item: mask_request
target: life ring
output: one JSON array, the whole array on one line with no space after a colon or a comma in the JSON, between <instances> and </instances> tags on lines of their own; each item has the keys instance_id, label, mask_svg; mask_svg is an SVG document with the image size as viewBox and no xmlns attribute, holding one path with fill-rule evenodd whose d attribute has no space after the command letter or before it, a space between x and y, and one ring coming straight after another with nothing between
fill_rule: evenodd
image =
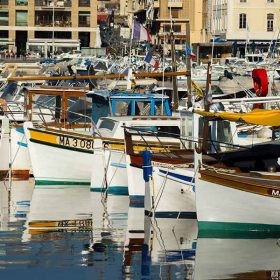
<instances>
[{"instance_id":1,"label":"life ring","mask_svg":"<svg viewBox=\"0 0 280 280\"><path fill-rule=\"evenodd\" d=\"M0 98L0 107L2 107L3 112L7 112L8 108L6 100Z\"/></svg>"}]
</instances>

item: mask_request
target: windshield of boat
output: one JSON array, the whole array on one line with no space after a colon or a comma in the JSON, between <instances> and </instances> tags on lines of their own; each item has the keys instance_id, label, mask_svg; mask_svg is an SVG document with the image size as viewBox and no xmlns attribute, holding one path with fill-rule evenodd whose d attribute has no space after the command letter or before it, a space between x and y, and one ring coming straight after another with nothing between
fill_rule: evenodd
<instances>
[{"instance_id":1,"label":"windshield of boat","mask_svg":"<svg viewBox=\"0 0 280 280\"><path fill-rule=\"evenodd\" d=\"M123 101L121 100L116 102L115 110L114 115L117 116L141 116L158 115L156 116L162 115L166 115L166 111L165 109L164 102L160 101L155 101L155 105L154 108L151 108L151 101Z\"/></svg>"}]
</instances>

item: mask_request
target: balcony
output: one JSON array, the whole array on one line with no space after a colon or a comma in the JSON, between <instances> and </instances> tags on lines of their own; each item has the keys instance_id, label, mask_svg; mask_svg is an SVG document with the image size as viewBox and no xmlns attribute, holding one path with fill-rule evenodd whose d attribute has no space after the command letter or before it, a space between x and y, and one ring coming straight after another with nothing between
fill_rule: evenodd
<instances>
[{"instance_id":1,"label":"balcony","mask_svg":"<svg viewBox=\"0 0 280 280\"><path fill-rule=\"evenodd\" d=\"M36 11L35 14L35 26L42 27L52 27L53 25L56 27L71 27L71 14L70 12L62 11L56 11L55 13L54 22L53 19L53 13L50 11Z\"/></svg>"},{"instance_id":2,"label":"balcony","mask_svg":"<svg viewBox=\"0 0 280 280\"><path fill-rule=\"evenodd\" d=\"M8 6L8 2L10 1L6 0L0 0L0 6Z\"/></svg>"},{"instance_id":3,"label":"balcony","mask_svg":"<svg viewBox=\"0 0 280 280\"><path fill-rule=\"evenodd\" d=\"M182 8L183 6L183 4L181 0L168 0L168 8Z\"/></svg>"},{"instance_id":4,"label":"balcony","mask_svg":"<svg viewBox=\"0 0 280 280\"><path fill-rule=\"evenodd\" d=\"M55 0L57 1L51 0L35 0L35 7L38 8L38 7L41 8L51 9L56 8L70 8L72 5L72 1L68 0Z\"/></svg>"}]
</instances>

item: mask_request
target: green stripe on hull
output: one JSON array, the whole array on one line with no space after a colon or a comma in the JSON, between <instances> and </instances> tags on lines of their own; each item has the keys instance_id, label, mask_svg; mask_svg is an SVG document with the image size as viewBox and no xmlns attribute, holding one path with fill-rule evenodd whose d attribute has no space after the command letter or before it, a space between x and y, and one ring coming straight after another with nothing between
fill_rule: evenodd
<instances>
[{"instance_id":1,"label":"green stripe on hull","mask_svg":"<svg viewBox=\"0 0 280 280\"><path fill-rule=\"evenodd\" d=\"M35 180L35 185L39 186L42 185L69 185L74 186L72 185L83 186L89 186L90 184L90 182L86 182L72 181L61 181L45 180Z\"/></svg>"},{"instance_id":2,"label":"green stripe on hull","mask_svg":"<svg viewBox=\"0 0 280 280\"><path fill-rule=\"evenodd\" d=\"M202 234L205 232L217 232L221 231L240 232L247 232L251 231L258 232L279 232L280 234L280 225L263 224L249 223L240 223L220 222L211 222L200 221L198 224L200 234Z\"/></svg>"}]
</instances>

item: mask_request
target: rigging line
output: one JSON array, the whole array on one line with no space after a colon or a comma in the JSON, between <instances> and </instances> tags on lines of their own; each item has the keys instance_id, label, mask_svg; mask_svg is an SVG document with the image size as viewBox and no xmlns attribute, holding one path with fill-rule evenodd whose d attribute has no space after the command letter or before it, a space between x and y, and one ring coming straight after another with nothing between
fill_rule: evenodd
<instances>
[{"instance_id":1,"label":"rigging line","mask_svg":"<svg viewBox=\"0 0 280 280\"><path fill-rule=\"evenodd\" d=\"M183 250L184 249L180 248L180 244L174 230L175 226L175 224L172 229L172 233L175 239L175 241L177 245L180 252L182 262L183 262L185 267L186 267L187 270L188 268L185 258L184 260L183 251Z\"/></svg>"},{"instance_id":2,"label":"rigging line","mask_svg":"<svg viewBox=\"0 0 280 280\"><path fill-rule=\"evenodd\" d=\"M4 185L6 189L7 191L8 189L6 185L6 181L9 176L10 169L12 169L12 167L19 151L21 147L19 144L18 147L14 157L11 162L11 166L9 168L9 170L8 170L6 175L3 181L4 183ZM19 141L22 142L25 136L23 133L21 140Z\"/></svg>"},{"instance_id":3,"label":"rigging line","mask_svg":"<svg viewBox=\"0 0 280 280\"><path fill-rule=\"evenodd\" d=\"M157 204L153 206L153 208L154 212L155 212L158 206L164 191L167 181L167 179L170 168L168 166L166 174L165 179L162 184L160 189L157 194L155 198L155 200L157 203Z\"/></svg>"},{"instance_id":4,"label":"rigging line","mask_svg":"<svg viewBox=\"0 0 280 280\"><path fill-rule=\"evenodd\" d=\"M187 141L195 143L201 143L199 142L203 139L201 138L195 139L195 137L183 137L179 134L166 132L159 132L162 134L172 136L183 141ZM236 144L220 141L214 140L210 140L214 143L222 144L223 145L227 147L228 146L236 148L250 149L248 147ZM141 138L144 140L143 137L146 136L142 134L142 136L140 133L141 131L147 133L147 134L151 134L156 133L151 131L150 131L139 128L122 126L124 128L128 128L128 129L137 131ZM206 142L210 142L209 138ZM143 141L146 143L147 143L147 141ZM173 143L176 144L176 142ZM149 144L148 147L150 147ZM233 136L232 137L233 139Z\"/></svg>"},{"instance_id":5,"label":"rigging line","mask_svg":"<svg viewBox=\"0 0 280 280\"><path fill-rule=\"evenodd\" d=\"M113 179L116 174L116 173L119 168L117 167L116 167L111 179L109 183L110 185ZM117 162L120 163L121 163L122 160L125 155L125 153L122 153L122 155L119 161Z\"/></svg>"},{"instance_id":6,"label":"rigging line","mask_svg":"<svg viewBox=\"0 0 280 280\"><path fill-rule=\"evenodd\" d=\"M106 164L104 168L104 175L102 185L102 192L101 192L106 198L107 200L108 192L109 185L107 179L107 174L109 166L109 165L111 158L111 150L109 150L110 152L109 151L109 156ZM105 146L103 149L103 155L105 159ZM103 193L104 188L105 190Z\"/></svg>"},{"instance_id":7,"label":"rigging line","mask_svg":"<svg viewBox=\"0 0 280 280\"><path fill-rule=\"evenodd\" d=\"M159 195L159 194L166 184L167 180L168 173L167 171L164 177L164 179L158 192L157 195L154 200L158 200L157 199ZM156 210L155 204L154 206L153 204L153 209ZM170 167L166 168L169 170Z\"/></svg>"},{"instance_id":8,"label":"rigging line","mask_svg":"<svg viewBox=\"0 0 280 280\"><path fill-rule=\"evenodd\" d=\"M164 252L165 258L165 262L167 259L167 252L162 232L158 224L158 222L156 218L154 218L154 225L151 220L151 225L153 228L154 232L158 237L158 239L157 240L161 248Z\"/></svg>"}]
</instances>

